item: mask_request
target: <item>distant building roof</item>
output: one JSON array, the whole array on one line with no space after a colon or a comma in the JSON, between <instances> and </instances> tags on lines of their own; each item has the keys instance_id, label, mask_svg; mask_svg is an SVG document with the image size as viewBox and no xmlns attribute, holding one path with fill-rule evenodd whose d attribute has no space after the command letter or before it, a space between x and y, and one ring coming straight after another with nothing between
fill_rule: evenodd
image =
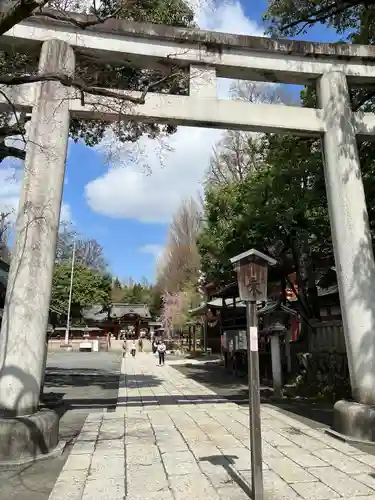
<instances>
[{"instance_id":1,"label":"distant building roof","mask_svg":"<svg viewBox=\"0 0 375 500\"><path fill-rule=\"evenodd\" d=\"M148 306L145 304L129 304L113 303L110 310L110 316L113 318L119 318L130 315L136 315L142 318L151 319L151 315Z\"/></svg>"},{"instance_id":2,"label":"distant building roof","mask_svg":"<svg viewBox=\"0 0 375 500\"><path fill-rule=\"evenodd\" d=\"M120 319L132 315L137 316L143 319L151 319L151 315L148 306L145 304L133 304L113 303L108 307L104 307L101 305L95 305L90 308L82 309L81 312L82 315L85 320L94 321L104 321L108 319Z\"/></svg>"},{"instance_id":3,"label":"distant building roof","mask_svg":"<svg viewBox=\"0 0 375 500\"><path fill-rule=\"evenodd\" d=\"M275 311L278 310L282 311L291 315L297 315L297 312L293 309L284 304L279 301L274 301L268 303L263 307L257 311L258 316L259 315L266 315L270 314Z\"/></svg>"},{"instance_id":4,"label":"distant building roof","mask_svg":"<svg viewBox=\"0 0 375 500\"><path fill-rule=\"evenodd\" d=\"M217 298L202 304L196 308L189 310L189 313L195 316L203 315L208 309L213 308L222 308L226 307L230 308L234 308L233 299L229 299L225 304L225 307L223 304L223 298ZM245 308L246 306L244 302L238 297L235 300L235 308Z\"/></svg>"}]
</instances>

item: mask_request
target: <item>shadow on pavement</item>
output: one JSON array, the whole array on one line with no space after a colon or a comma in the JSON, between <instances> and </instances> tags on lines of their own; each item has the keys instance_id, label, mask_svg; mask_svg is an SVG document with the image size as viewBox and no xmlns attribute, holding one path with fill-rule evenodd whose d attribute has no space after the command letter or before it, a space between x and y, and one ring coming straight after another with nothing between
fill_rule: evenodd
<instances>
[{"instance_id":1,"label":"shadow on pavement","mask_svg":"<svg viewBox=\"0 0 375 500\"><path fill-rule=\"evenodd\" d=\"M202 457L199 462L208 462L215 466L222 467L228 474L231 478L244 492L250 499L252 496L251 487L245 482L233 467L234 461L239 456L231 455L214 455L212 456Z\"/></svg>"},{"instance_id":2,"label":"shadow on pavement","mask_svg":"<svg viewBox=\"0 0 375 500\"><path fill-rule=\"evenodd\" d=\"M162 380L154 375L138 374L134 374L121 376L120 380L119 387L136 388L141 388L156 387L162 385Z\"/></svg>"},{"instance_id":3,"label":"shadow on pavement","mask_svg":"<svg viewBox=\"0 0 375 500\"><path fill-rule=\"evenodd\" d=\"M239 379L232 374L227 372L223 366L216 364L209 364L191 365L174 365L172 367L189 378L200 383L216 393L218 397L225 398L230 401L242 406L248 406L248 391L246 383L246 378ZM331 426L333 414L333 406L320 401L310 399L294 398L273 399L273 392L271 388L267 387L261 387L261 403L269 405L302 421L315 427L327 426Z\"/></svg>"},{"instance_id":4,"label":"shadow on pavement","mask_svg":"<svg viewBox=\"0 0 375 500\"><path fill-rule=\"evenodd\" d=\"M48 367L46 371L45 380L45 387L60 387L71 386L84 387L90 385L100 386L106 389L117 389L119 377L119 373L112 374L105 370L81 369L66 369L62 368Z\"/></svg>"},{"instance_id":5,"label":"shadow on pavement","mask_svg":"<svg viewBox=\"0 0 375 500\"><path fill-rule=\"evenodd\" d=\"M200 394L187 396L168 394L169 395L147 396L138 396L118 397L118 406L125 406L130 407L160 405L190 405L205 404L209 403L214 404L223 404L228 403L228 398L210 394L204 395Z\"/></svg>"},{"instance_id":6,"label":"shadow on pavement","mask_svg":"<svg viewBox=\"0 0 375 500\"><path fill-rule=\"evenodd\" d=\"M62 417L67 411L74 410L86 410L89 412L94 410L107 408L107 411L115 411L118 400L118 389L125 387L132 388L155 387L159 386L162 382L159 378L152 375L138 374L133 374L124 376L119 373L111 373L105 370L95 370L87 368L81 369L75 369L48 367L45 378L44 392L42 402L45 407L53 408ZM100 392L104 397L98 397Z\"/></svg>"}]
</instances>

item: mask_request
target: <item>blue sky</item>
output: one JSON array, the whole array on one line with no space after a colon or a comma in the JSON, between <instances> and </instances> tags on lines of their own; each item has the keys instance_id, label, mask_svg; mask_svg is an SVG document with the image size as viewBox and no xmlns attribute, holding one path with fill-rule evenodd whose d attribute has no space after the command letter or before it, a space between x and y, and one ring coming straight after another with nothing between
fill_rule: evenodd
<instances>
[{"instance_id":1,"label":"blue sky","mask_svg":"<svg viewBox=\"0 0 375 500\"><path fill-rule=\"evenodd\" d=\"M64 190L64 218L70 218L77 231L89 237L96 238L103 247L112 274L121 278L132 276L136 281L144 277L154 280L156 256L165 242L168 226L168 221L182 199L197 194L213 145L219 137L217 131L193 129L182 129L168 141L174 150L169 153L158 144L147 140L141 141L139 145L128 148L115 146L111 136L99 149L91 149L79 144L71 144L69 149ZM198 21L203 28L245 34L261 35L263 31L261 22L262 14L266 8L266 0L245 0L241 3L235 2L218 3L214 13L202 10L198 16ZM18 183L13 179L2 187L0 174L0 203L14 203ZM315 27L303 38L318 41L336 41L335 34L323 27Z\"/></svg>"}]
</instances>

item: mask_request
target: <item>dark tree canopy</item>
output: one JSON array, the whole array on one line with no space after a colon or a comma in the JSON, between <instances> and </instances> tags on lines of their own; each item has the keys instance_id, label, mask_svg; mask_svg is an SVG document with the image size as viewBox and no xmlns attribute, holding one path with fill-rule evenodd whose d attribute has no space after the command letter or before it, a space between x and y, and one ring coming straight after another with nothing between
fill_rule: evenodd
<instances>
[{"instance_id":1,"label":"dark tree canopy","mask_svg":"<svg viewBox=\"0 0 375 500\"><path fill-rule=\"evenodd\" d=\"M110 64L106 61L89 59L77 50L75 81L86 88L99 88L146 91L151 88L155 91L177 94L186 93L187 81L185 75L173 68L160 72L136 68L129 65ZM142 0L134 3L121 0L106 0L99 2L93 1L89 12L95 16L87 27L112 17L117 19L166 24L183 27L192 26L194 15L190 7L182 0ZM0 34L31 15L42 16L63 20L78 25L63 9L64 4L63 0L54 0L47 2L42 0L17 2L7 0L0 7ZM9 83L16 76L26 81L37 73L38 54L18 52L11 46L0 51L0 83ZM16 121L12 110L0 116L0 162L10 156L25 159L24 147L8 146L5 138L17 135L23 137L27 136L25 126L30 117L22 113ZM135 142L142 134L152 138L162 135L167 135L176 131L174 126L151 123L134 123L119 116L119 121L111 127L119 141L126 142ZM99 120L93 121L71 119L70 136L75 141L82 140L88 146L98 145L104 136L109 124ZM54 13L38 8L38 6L59 8ZM94 7L96 4L100 5L95 11ZM82 29L86 26L81 24Z\"/></svg>"},{"instance_id":2,"label":"dark tree canopy","mask_svg":"<svg viewBox=\"0 0 375 500\"><path fill-rule=\"evenodd\" d=\"M78 318L82 308L87 308L97 304L107 305L110 301L111 285L111 277L89 268L81 264L77 264L74 269L72 296L72 315ZM53 280L51 305L60 311L67 312L68 308L71 273L71 266L69 262L55 265Z\"/></svg>"},{"instance_id":3,"label":"dark tree canopy","mask_svg":"<svg viewBox=\"0 0 375 500\"><path fill-rule=\"evenodd\" d=\"M337 33L359 43L373 43L375 14L375 0L271 0L267 11L264 16L264 20L268 23L270 34L277 36L292 36L307 32L310 27L318 23L322 23L335 29Z\"/></svg>"}]
</instances>

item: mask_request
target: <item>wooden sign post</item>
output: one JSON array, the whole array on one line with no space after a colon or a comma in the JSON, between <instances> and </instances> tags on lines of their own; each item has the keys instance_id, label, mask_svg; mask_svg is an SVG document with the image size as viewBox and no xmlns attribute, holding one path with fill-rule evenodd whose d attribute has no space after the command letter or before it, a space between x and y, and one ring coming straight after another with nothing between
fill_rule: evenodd
<instances>
[{"instance_id":1,"label":"wooden sign post","mask_svg":"<svg viewBox=\"0 0 375 500\"><path fill-rule=\"evenodd\" d=\"M251 466L252 474L252 498L255 500L263 500L264 495L263 488L262 455L261 421L260 410L260 386L258 340L257 302L262 302L267 300L267 287L268 265L272 265L277 264L275 260L256 250L252 249L231 259L232 263L236 268L240 299L246 303L247 330L247 343L249 402L250 430Z\"/></svg>"}]
</instances>

